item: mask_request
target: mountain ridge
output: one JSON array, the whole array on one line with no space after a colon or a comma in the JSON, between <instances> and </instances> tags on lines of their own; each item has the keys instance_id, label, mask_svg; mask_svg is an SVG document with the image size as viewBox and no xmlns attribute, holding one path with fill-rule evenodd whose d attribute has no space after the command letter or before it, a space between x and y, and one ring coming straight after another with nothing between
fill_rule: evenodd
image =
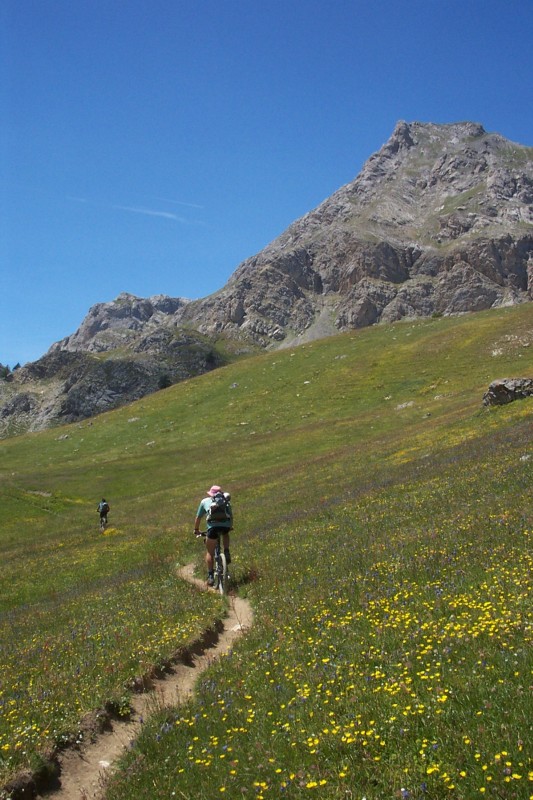
<instances>
[{"instance_id":1,"label":"mountain ridge","mask_svg":"<svg viewBox=\"0 0 533 800\"><path fill-rule=\"evenodd\" d=\"M76 332L53 344L43 358L14 372L9 383L0 382L0 435L87 417L187 377L215 368L236 354L289 346L366 325L434 315L451 315L533 300L533 148L511 142L473 122L439 124L399 121L388 141L366 161L358 175L296 221L264 248L238 265L226 284L208 297L195 300L158 295L143 299L125 292L112 301L93 305ZM69 367L67 354L77 354L75 379L57 376Z\"/></svg>"}]
</instances>

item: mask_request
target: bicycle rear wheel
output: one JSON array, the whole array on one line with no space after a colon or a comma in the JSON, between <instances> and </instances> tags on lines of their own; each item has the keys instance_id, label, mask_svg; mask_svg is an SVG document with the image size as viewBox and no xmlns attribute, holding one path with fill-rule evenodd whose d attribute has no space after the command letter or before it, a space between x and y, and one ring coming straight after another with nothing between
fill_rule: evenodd
<instances>
[{"instance_id":1,"label":"bicycle rear wheel","mask_svg":"<svg viewBox=\"0 0 533 800\"><path fill-rule=\"evenodd\" d=\"M224 553L221 548L220 550L216 555L215 586L222 595L227 593L228 583L228 574L226 558Z\"/></svg>"}]
</instances>

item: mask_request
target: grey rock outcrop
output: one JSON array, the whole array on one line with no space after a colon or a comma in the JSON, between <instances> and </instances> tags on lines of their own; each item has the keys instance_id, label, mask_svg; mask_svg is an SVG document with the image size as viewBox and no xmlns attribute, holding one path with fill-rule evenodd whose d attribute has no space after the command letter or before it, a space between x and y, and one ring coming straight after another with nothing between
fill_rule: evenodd
<instances>
[{"instance_id":1,"label":"grey rock outcrop","mask_svg":"<svg viewBox=\"0 0 533 800\"><path fill-rule=\"evenodd\" d=\"M49 352L67 351L72 352L82 351L87 352L107 352L122 347L130 347L137 342L140 334L146 334L150 331L157 330L172 320L177 311L185 306L189 301L183 298L173 298L163 295L159 295L145 299L123 292L114 301L96 304L91 308L79 328L75 333L52 345Z\"/></svg>"},{"instance_id":2,"label":"grey rock outcrop","mask_svg":"<svg viewBox=\"0 0 533 800\"><path fill-rule=\"evenodd\" d=\"M533 379L527 378L506 378L493 381L486 392L483 397L483 404L487 406L504 405L524 398L533 396Z\"/></svg>"}]
</instances>

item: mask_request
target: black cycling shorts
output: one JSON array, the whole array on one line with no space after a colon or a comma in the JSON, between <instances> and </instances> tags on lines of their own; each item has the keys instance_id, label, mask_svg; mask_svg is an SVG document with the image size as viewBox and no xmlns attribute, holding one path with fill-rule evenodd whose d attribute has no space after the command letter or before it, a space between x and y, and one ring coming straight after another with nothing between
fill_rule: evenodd
<instances>
[{"instance_id":1,"label":"black cycling shorts","mask_svg":"<svg viewBox=\"0 0 533 800\"><path fill-rule=\"evenodd\" d=\"M230 528L219 526L217 527L213 527L207 530L206 536L208 539L212 539L216 540L221 536L230 532Z\"/></svg>"}]
</instances>

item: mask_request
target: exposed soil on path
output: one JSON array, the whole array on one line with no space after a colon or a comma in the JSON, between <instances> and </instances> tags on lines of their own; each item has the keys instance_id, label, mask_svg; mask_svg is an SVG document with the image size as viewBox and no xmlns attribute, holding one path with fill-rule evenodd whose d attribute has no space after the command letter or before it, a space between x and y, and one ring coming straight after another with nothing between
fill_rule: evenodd
<instances>
[{"instance_id":1,"label":"exposed soil on path","mask_svg":"<svg viewBox=\"0 0 533 800\"><path fill-rule=\"evenodd\" d=\"M217 658L230 650L235 640L252 625L253 613L248 602L237 596L230 596L228 614L221 622L219 629L210 632L188 649L186 654L170 666L169 672L164 677L151 679L152 689L148 692L134 695L131 700L132 714L127 720L113 720L109 730L99 734L93 742L88 742L75 749L69 749L59 755L60 788L37 795L48 800L96 800L102 795L107 775L112 771L117 760L138 736L144 722L154 711L167 707L174 707L185 702L192 696L194 685L201 673ZM202 590L207 590L204 582L193 577L193 564L179 570L179 575Z\"/></svg>"}]
</instances>

